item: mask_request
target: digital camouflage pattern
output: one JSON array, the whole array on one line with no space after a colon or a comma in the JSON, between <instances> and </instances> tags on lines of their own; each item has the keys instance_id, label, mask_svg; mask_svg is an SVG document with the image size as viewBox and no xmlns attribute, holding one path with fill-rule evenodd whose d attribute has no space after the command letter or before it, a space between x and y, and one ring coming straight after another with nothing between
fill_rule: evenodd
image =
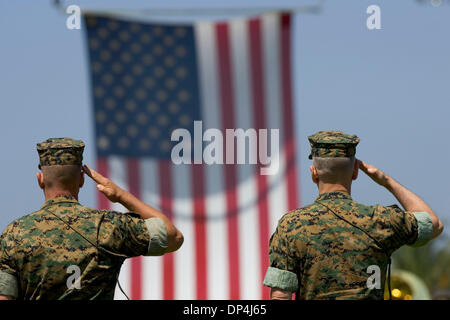
<instances>
[{"instance_id":1,"label":"digital camouflage pattern","mask_svg":"<svg viewBox=\"0 0 450 320\"><path fill-rule=\"evenodd\" d=\"M60 165L81 165L83 158L83 153L85 145L81 140L76 140L69 138L50 138L43 142L37 144L37 150L40 158L39 169L43 166Z\"/></svg>"},{"instance_id":2,"label":"digital camouflage pattern","mask_svg":"<svg viewBox=\"0 0 450 320\"><path fill-rule=\"evenodd\" d=\"M14 221L8 225L1 236L0 253L0 272L5 272L15 276L18 281L19 293L18 300L61 299L113 299L115 287L121 266L125 259L146 254L149 246L150 235L143 219L134 213L123 214L118 212L93 209L80 205L76 199L70 196L61 196L50 200L44 203L40 210ZM80 283L81 289L68 289L66 282L73 272L67 273L70 265L78 266L81 271ZM76 232L79 232L101 250L99 250ZM70 224L73 229L69 228L66 223ZM59 217L66 222L61 221Z\"/></svg>"},{"instance_id":3,"label":"digital camouflage pattern","mask_svg":"<svg viewBox=\"0 0 450 320\"><path fill-rule=\"evenodd\" d=\"M312 159L312 157L350 157L355 155L356 151L356 147L360 140L356 135L349 135L344 133L340 131L320 131L308 137L311 147L311 154L309 155L309 159Z\"/></svg>"},{"instance_id":4,"label":"digital camouflage pattern","mask_svg":"<svg viewBox=\"0 0 450 320\"><path fill-rule=\"evenodd\" d=\"M371 206L362 205L352 200L349 194L342 192L321 193L313 204L287 213L279 221L277 228L270 241L270 267L288 271L297 274L298 288L295 299L383 299L388 256L397 249L406 244L414 244L418 235L418 225L413 213L401 210L397 205L385 207L379 205ZM381 289L368 289L367 281L374 271L368 272L367 268L372 265L379 265L381 272ZM325 204L338 215L367 232L376 242L362 231L339 218L321 204ZM378 246L377 242L387 250L387 254Z\"/></svg>"}]
</instances>

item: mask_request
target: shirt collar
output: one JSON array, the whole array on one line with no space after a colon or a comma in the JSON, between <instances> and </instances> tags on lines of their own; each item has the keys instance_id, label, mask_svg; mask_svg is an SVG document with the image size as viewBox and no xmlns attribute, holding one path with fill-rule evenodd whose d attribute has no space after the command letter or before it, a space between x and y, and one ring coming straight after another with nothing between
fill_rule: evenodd
<instances>
[{"instance_id":1,"label":"shirt collar","mask_svg":"<svg viewBox=\"0 0 450 320\"><path fill-rule=\"evenodd\" d=\"M73 196L69 195L64 195L62 196L58 196L54 198L47 200L41 207L41 209L57 204L62 203L79 203Z\"/></svg>"},{"instance_id":2,"label":"shirt collar","mask_svg":"<svg viewBox=\"0 0 450 320\"><path fill-rule=\"evenodd\" d=\"M319 194L319 195L316 199L316 201L332 200L339 199L345 199L352 200L352 199L349 193L340 191L335 191L337 192L327 192Z\"/></svg>"}]
</instances>

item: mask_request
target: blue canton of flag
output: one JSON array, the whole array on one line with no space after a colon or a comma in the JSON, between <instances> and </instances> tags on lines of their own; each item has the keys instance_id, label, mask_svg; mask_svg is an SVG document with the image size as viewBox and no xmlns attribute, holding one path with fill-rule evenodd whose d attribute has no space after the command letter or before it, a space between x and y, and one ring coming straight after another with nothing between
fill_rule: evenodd
<instances>
[{"instance_id":1,"label":"blue canton of flag","mask_svg":"<svg viewBox=\"0 0 450 320\"><path fill-rule=\"evenodd\" d=\"M87 16L86 20L91 68L91 85L93 90L97 151L99 157L112 156L170 158L171 150L175 142L171 142L171 132L177 128L185 128L193 132L193 120L200 120L198 85L197 81L191 81L197 78L196 53L193 26L165 26L124 21L102 17Z\"/></svg>"}]
</instances>

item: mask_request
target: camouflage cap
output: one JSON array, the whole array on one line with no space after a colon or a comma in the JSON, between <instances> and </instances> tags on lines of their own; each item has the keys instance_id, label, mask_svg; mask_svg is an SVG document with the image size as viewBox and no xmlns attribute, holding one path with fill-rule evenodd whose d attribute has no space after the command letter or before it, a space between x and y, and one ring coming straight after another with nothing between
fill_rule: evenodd
<instances>
[{"instance_id":1,"label":"camouflage cap","mask_svg":"<svg viewBox=\"0 0 450 320\"><path fill-rule=\"evenodd\" d=\"M76 140L69 138L50 138L43 142L37 144L37 150L40 158L39 169L41 166L62 165L81 165L83 158L83 153L85 145L81 140Z\"/></svg>"},{"instance_id":2,"label":"camouflage cap","mask_svg":"<svg viewBox=\"0 0 450 320\"><path fill-rule=\"evenodd\" d=\"M311 154L309 155L309 159L312 159L312 157L350 157L355 155L356 151L356 147L360 140L356 135L349 135L344 133L340 131L320 131L308 137L311 147Z\"/></svg>"}]
</instances>

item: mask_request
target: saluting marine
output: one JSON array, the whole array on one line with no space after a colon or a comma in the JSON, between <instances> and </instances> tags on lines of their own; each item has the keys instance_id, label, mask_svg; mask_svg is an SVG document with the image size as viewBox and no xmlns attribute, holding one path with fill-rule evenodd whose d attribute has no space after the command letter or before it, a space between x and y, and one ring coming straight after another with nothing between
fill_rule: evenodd
<instances>
[{"instance_id":1,"label":"saluting marine","mask_svg":"<svg viewBox=\"0 0 450 320\"><path fill-rule=\"evenodd\" d=\"M1 236L0 251L0 299L36 300L41 299L113 299L120 268L126 258L144 255L160 255L177 250L183 244L183 236L164 214L145 204L98 173L82 164L84 145L82 141L65 138L52 138L38 144L37 149L40 160L37 176L38 184L44 193L45 201L40 210L18 219L8 225ZM97 189L113 202L119 202L131 212L126 213L88 208L78 203L78 193L84 182L84 172L97 183ZM68 278L77 268L80 272L79 277L72 282Z\"/></svg>"},{"instance_id":2,"label":"saluting marine","mask_svg":"<svg viewBox=\"0 0 450 320\"><path fill-rule=\"evenodd\" d=\"M442 223L429 206L418 196L378 169L355 158L356 147L360 140L357 136L337 131L321 131L309 137L311 152L309 159L314 160L310 168L313 182L318 186L319 195L313 204L288 212L279 220L276 230L271 238L269 251L270 265L265 276L264 285L271 287L271 299L291 299L294 292L296 299L383 299L386 274L391 254L403 245L420 246L439 235L443 229ZM358 176L359 168L373 180L384 187L393 194L405 210L396 205L388 206L375 205L369 206L355 202L351 197L351 184ZM367 280L378 267L382 274L378 285Z\"/></svg>"}]
</instances>

